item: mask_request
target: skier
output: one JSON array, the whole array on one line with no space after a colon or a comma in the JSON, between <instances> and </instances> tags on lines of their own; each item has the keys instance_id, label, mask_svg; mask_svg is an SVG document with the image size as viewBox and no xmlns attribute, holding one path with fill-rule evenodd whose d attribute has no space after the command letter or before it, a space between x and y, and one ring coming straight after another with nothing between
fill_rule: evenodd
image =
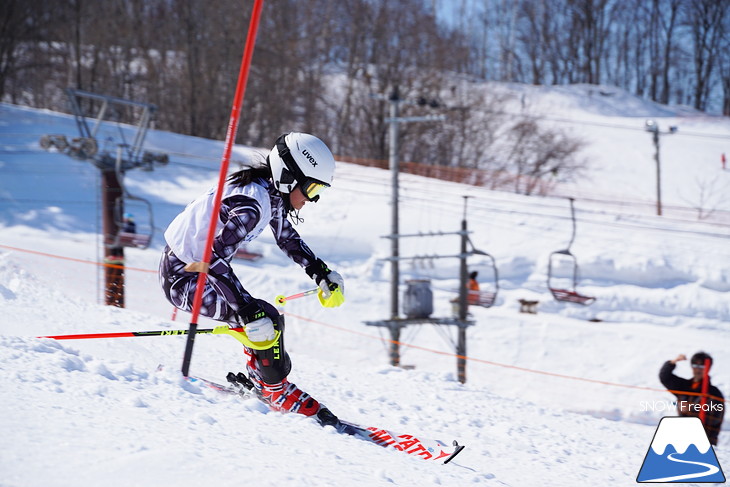
<instances>
[{"instance_id":1,"label":"skier","mask_svg":"<svg viewBox=\"0 0 730 487\"><path fill-rule=\"evenodd\" d=\"M673 372L678 362L687 360L686 355L680 354L675 359L666 361L660 370L659 379L664 386L677 397L677 408L679 416L692 416L699 417L702 410L702 389L705 373L705 362L707 358L710 367L713 362L712 356L701 351L694 354L690 360L692 371L692 379L687 379L676 376ZM706 418L703 424L709 440L712 445L717 445L719 434L723 420L724 412L724 397L719 389L710 383L708 375L708 397L704 406Z\"/></svg>"},{"instance_id":2,"label":"skier","mask_svg":"<svg viewBox=\"0 0 730 487\"><path fill-rule=\"evenodd\" d=\"M279 247L318 284L321 304L326 307L340 306L344 301L344 282L340 274L332 270L310 250L288 220L300 221L298 213L307 202L318 202L321 192L331 184L336 163L329 149L318 137L304 133L292 132L280 136L266 159L266 164L237 171L229 176L223 191L217 226L200 313L215 320L226 322L232 327L243 326L248 339L256 345L272 342L280 331L280 337L271 348L261 350L245 347L248 357L247 370L257 395L273 409L316 417L321 424L337 424L337 418L326 408L287 379L291 369L291 361L284 347L284 320L273 305L261 299L254 298L243 286L231 268L230 262L239 246L256 238L268 224ZM167 299L179 309L190 312L197 285L198 271L205 270L202 260L215 192L215 187L192 202L171 222L164 235L167 244L160 263L160 280Z\"/></svg>"}]
</instances>

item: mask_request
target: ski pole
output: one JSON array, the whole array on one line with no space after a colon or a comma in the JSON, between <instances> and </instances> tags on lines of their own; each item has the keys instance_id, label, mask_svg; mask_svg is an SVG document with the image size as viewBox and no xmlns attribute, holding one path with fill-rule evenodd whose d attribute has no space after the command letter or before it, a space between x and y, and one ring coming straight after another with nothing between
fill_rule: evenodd
<instances>
[{"instance_id":1,"label":"ski pole","mask_svg":"<svg viewBox=\"0 0 730 487\"><path fill-rule=\"evenodd\" d=\"M125 332L97 333L48 336L40 336L34 338L48 338L58 340L93 339L100 338L142 337L153 336L162 336L187 335L190 331L186 329L179 329L177 330L161 330L147 331ZM213 333L214 329L197 329L195 333L198 334L202 334ZM239 332L243 331L243 328L234 328L230 330Z\"/></svg>"},{"instance_id":2,"label":"ski pole","mask_svg":"<svg viewBox=\"0 0 730 487\"><path fill-rule=\"evenodd\" d=\"M282 305L286 304L286 301L303 297L317 293L319 290L319 288L312 289L285 297L284 295L280 295L275 298L276 305Z\"/></svg>"},{"instance_id":3,"label":"ski pole","mask_svg":"<svg viewBox=\"0 0 730 487\"><path fill-rule=\"evenodd\" d=\"M89 339L102 338L138 337L159 336L189 335L189 330L181 329L176 330L163 330L128 332L120 332L64 335L48 336L40 336L34 338L48 338L58 340ZM195 334L226 334L231 336L247 347L257 350L266 350L276 345L281 334L281 331L276 331L275 336L272 340L263 342L252 342L247 336L242 327L234 328L230 328L226 325L222 325L211 329L196 329Z\"/></svg>"}]
</instances>

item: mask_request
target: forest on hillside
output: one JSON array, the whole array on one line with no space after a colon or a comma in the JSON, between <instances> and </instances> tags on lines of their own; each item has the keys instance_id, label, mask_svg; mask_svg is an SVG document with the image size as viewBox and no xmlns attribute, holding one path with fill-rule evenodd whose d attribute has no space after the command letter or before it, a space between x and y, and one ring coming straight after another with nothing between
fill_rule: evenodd
<instances>
[{"instance_id":1,"label":"forest on hillside","mask_svg":"<svg viewBox=\"0 0 730 487\"><path fill-rule=\"evenodd\" d=\"M269 147L278 134L291 130L311 131L326 140L337 155L378 160L387 159L389 99L397 86L402 115L443 115L448 122L400 124L400 158L432 165L489 170L491 174L518 173L537 181L555 177L570 178L581 173L580 141L525 114L515 118L504 111L505 95L489 89L488 80L546 85L580 83L616 86L659 103L686 104L705 111L714 103L726 115L730 115L730 8L728 0L488 0L483 2L434 0L270 0L264 4L237 142L260 147ZM0 101L68 112L67 87L156 104L155 128L215 139L224 139L253 2L249 0L5 0L0 8ZM521 186L520 192L535 191Z\"/></svg>"}]
</instances>

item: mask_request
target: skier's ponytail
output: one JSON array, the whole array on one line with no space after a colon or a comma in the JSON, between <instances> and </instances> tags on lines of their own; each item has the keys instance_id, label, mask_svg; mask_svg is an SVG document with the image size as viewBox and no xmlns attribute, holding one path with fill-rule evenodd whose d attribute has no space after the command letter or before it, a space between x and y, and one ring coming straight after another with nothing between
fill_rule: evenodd
<instances>
[{"instance_id":1,"label":"skier's ponytail","mask_svg":"<svg viewBox=\"0 0 730 487\"><path fill-rule=\"evenodd\" d=\"M263 166L247 167L232 173L227 179L230 184L238 186L244 186L252 182L254 179L258 178L271 179L271 171L268 165L261 165Z\"/></svg>"}]
</instances>

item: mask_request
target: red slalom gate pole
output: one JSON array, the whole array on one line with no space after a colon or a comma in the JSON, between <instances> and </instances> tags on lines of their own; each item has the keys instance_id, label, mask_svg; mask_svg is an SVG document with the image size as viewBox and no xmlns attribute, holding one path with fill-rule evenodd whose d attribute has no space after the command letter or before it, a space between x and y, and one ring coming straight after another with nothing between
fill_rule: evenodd
<instances>
[{"instance_id":1,"label":"red slalom gate pole","mask_svg":"<svg viewBox=\"0 0 730 487\"><path fill-rule=\"evenodd\" d=\"M707 402L707 397L709 389L709 372L711 363L709 358L706 358L704 362L703 378L702 385L702 394L700 402L700 410L699 417L703 425L707 424L706 423L706 415L705 406Z\"/></svg>"},{"instance_id":2,"label":"red slalom gate pole","mask_svg":"<svg viewBox=\"0 0 730 487\"><path fill-rule=\"evenodd\" d=\"M221 199L229 164L230 158L236 135L254 48L255 40L264 0L255 0L245 46L226 136L225 146L220 170L219 179L212 212L203 259L199 266L196 292L194 296L191 321L182 364L182 373L186 378L188 375L201 304L211 258L213 242Z\"/></svg>"}]
</instances>

